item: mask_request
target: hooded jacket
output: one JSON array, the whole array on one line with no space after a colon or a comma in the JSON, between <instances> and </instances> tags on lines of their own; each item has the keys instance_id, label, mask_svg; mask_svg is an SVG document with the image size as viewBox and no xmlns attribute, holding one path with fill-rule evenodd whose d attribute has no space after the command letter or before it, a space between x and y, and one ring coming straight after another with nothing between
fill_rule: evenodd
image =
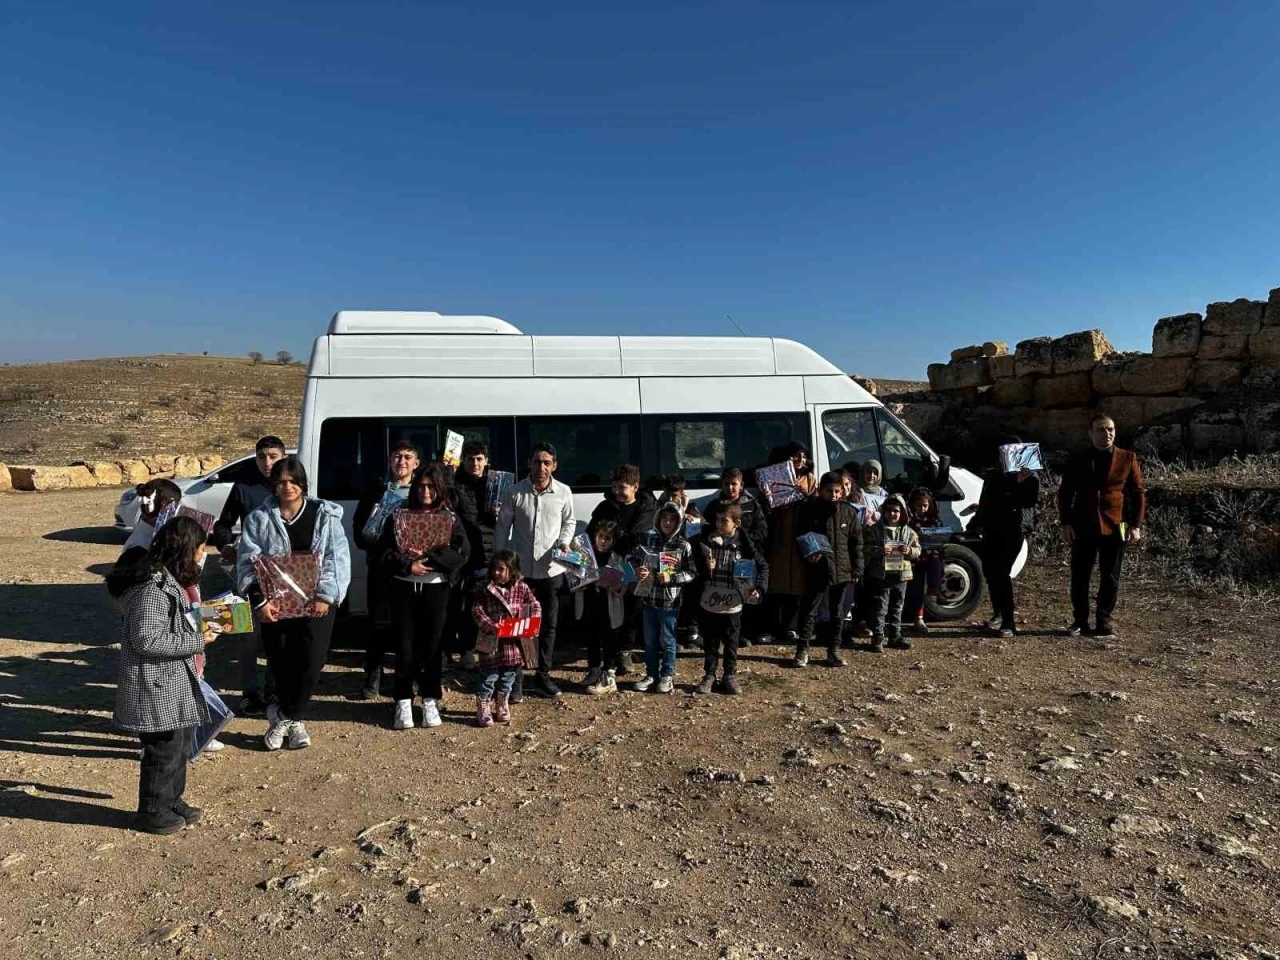
<instances>
[{"instance_id":1,"label":"hooded jacket","mask_svg":"<svg viewBox=\"0 0 1280 960\"><path fill-rule=\"evenodd\" d=\"M863 575L863 543L864 529L853 506L843 501L829 501L817 496L800 504L795 526L796 538L810 532L824 535L831 545L833 552L820 561L801 560L806 571L807 591L811 593L833 585L859 580ZM799 546L793 537L792 549L799 557Z\"/></svg>"},{"instance_id":2,"label":"hooded jacket","mask_svg":"<svg viewBox=\"0 0 1280 960\"><path fill-rule=\"evenodd\" d=\"M455 509L466 531L470 547L470 555L463 572L468 573L487 567L488 557L493 553L494 529L497 518L496 512L486 510L485 505L488 469L478 478L459 466L453 477L453 497Z\"/></svg>"},{"instance_id":3,"label":"hooded jacket","mask_svg":"<svg viewBox=\"0 0 1280 960\"><path fill-rule=\"evenodd\" d=\"M909 524L910 513L905 501L899 494L893 494L886 499L879 523L867 529L865 540L866 558L866 576L870 579L881 580L890 583L899 583L911 579L910 563L919 559L921 555L918 535ZM885 571L886 546L906 546L905 559L909 562L902 571ZM904 520L897 526L890 526L885 515L890 504L896 504L901 508Z\"/></svg>"},{"instance_id":4,"label":"hooded jacket","mask_svg":"<svg viewBox=\"0 0 1280 960\"><path fill-rule=\"evenodd\" d=\"M351 578L351 563L348 543L342 524L343 511L340 505L324 500L312 500L317 510L312 550L321 556L319 580L316 593L317 598L331 605L340 604L345 597ZM255 510L244 520L237 548L236 580L240 591L247 591L258 582L253 560L260 556L277 556L291 553L289 534L280 512L278 499L272 495L262 506Z\"/></svg>"},{"instance_id":5,"label":"hooded jacket","mask_svg":"<svg viewBox=\"0 0 1280 960\"><path fill-rule=\"evenodd\" d=\"M635 548L644 544L648 534L654 527L657 502L653 494L645 490L639 490L633 503L621 504L611 490L604 494L604 498L593 511L590 520L595 523L604 520L613 521L618 527L614 549L625 556Z\"/></svg>"},{"instance_id":6,"label":"hooded jacket","mask_svg":"<svg viewBox=\"0 0 1280 960\"><path fill-rule=\"evenodd\" d=\"M676 610L680 608L683 586L694 579L696 574L691 546L683 534L684 516L682 510L674 504L666 503L654 515L653 524L641 546L652 553L676 553L677 559L671 580L665 583L660 582L655 575L652 581L652 590L648 595L638 597L640 603L664 610ZM661 515L670 513L677 518L676 531L669 537L664 536L658 526ZM640 548L632 552L632 562L636 564L640 555Z\"/></svg>"}]
</instances>

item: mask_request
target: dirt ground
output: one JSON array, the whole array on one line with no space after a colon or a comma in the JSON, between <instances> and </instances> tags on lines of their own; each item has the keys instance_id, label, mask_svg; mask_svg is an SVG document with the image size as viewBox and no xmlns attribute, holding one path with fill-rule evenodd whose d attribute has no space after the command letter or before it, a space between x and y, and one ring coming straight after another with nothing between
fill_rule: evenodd
<instances>
[{"instance_id":1,"label":"dirt ground","mask_svg":"<svg viewBox=\"0 0 1280 960\"><path fill-rule=\"evenodd\" d=\"M1063 638L1065 572L1040 569L1021 583L1025 628L1014 642L983 638L969 626L937 630L906 653L851 652L849 668L787 669L781 646L746 650L742 698L691 695L701 658L681 656L678 694L588 698L567 685L563 700L519 705L510 728L471 727L467 676L453 676L442 729L392 732L390 701L364 705L344 698L358 686L358 654L339 649L323 678L308 751L265 753L260 720L234 720L223 753L191 767L187 799L207 808L204 822L171 838L146 837L126 829L136 799L137 743L112 728L117 620L99 576L118 553L120 538L105 528L117 490L0 495L0 956L11 957L443 957L654 956L756 958L928 956L1269 958L1280 952L1278 700L1276 609L1207 595L1167 597L1135 587L1122 598L1118 642ZM236 671L222 639L211 648L210 680L228 692Z\"/></svg>"}]
</instances>

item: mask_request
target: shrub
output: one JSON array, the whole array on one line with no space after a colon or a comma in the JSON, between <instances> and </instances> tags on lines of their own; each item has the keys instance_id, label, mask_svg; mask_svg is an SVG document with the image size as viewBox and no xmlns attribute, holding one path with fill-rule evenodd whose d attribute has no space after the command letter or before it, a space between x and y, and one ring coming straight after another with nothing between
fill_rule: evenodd
<instances>
[{"instance_id":1,"label":"shrub","mask_svg":"<svg viewBox=\"0 0 1280 960\"><path fill-rule=\"evenodd\" d=\"M271 433L270 429L264 425L260 424L250 424L241 429L238 434L239 438L255 441L259 438Z\"/></svg>"},{"instance_id":2,"label":"shrub","mask_svg":"<svg viewBox=\"0 0 1280 960\"><path fill-rule=\"evenodd\" d=\"M294 359L290 352L286 350L279 350L276 355L276 362L282 366L292 364Z\"/></svg>"},{"instance_id":3,"label":"shrub","mask_svg":"<svg viewBox=\"0 0 1280 960\"><path fill-rule=\"evenodd\" d=\"M250 351L248 357L254 365L261 363L264 358L262 353L257 351Z\"/></svg>"},{"instance_id":4,"label":"shrub","mask_svg":"<svg viewBox=\"0 0 1280 960\"><path fill-rule=\"evenodd\" d=\"M105 435L97 446L110 451L119 451L125 448L129 440L128 435L118 432L113 432Z\"/></svg>"},{"instance_id":5,"label":"shrub","mask_svg":"<svg viewBox=\"0 0 1280 960\"><path fill-rule=\"evenodd\" d=\"M144 416L143 412L139 409L134 409L126 410L123 416L124 421L137 422L142 420Z\"/></svg>"},{"instance_id":6,"label":"shrub","mask_svg":"<svg viewBox=\"0 0 1280 960\"><path fill-rule=\"evenodd\" d=\"M253 394L258 397L266 399L270 399L276 395L276 389L268 385L261 386L253 390Z\"/></svg>"}]
</instances>

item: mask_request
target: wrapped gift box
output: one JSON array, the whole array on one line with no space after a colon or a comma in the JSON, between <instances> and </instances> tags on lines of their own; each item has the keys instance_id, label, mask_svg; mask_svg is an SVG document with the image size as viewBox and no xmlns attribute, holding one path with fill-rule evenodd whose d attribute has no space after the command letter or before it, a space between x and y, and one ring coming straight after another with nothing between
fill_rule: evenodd
<instances>
[{"instance_id":1,"label":"wrapped gift box","mask_svg":"<svg viewBox=\"0 0 1280 960\"><path fill-rule=\"evenodd\" d=\"M314 601L320 573L320 555L312 552L296 552L286 555L264 555L254 558L253 562L260 586L266 599L275 604L280 618L287 619L309 616L308 606Z\"/></svg>"}]
</instances>

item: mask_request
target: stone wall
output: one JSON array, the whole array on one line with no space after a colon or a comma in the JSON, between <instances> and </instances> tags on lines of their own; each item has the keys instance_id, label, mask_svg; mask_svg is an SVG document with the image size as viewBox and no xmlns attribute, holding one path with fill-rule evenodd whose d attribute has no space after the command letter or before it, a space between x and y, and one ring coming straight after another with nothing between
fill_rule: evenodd
<instances>
[{"instance_id":1,"label":"stone wall","mask_svg":"<svg viewBox=\"0 0 1280 960\"><path fill-rule=\"evenodd\" d=\"M7 465L0 463L0 490L41 491L139 484L154 478L191 478L201 476L223 465L226 461L220 454L162 455L117 461L79 461L67 466L23 465Z\"/></svg>"},{"instance_id":2,"label":"stone wall","mask_svg":"<svg viewBox=\"0 0 1280 960\"><path fill-rule=\"evenodd\" d=\"M968 444L991 442L1008 433L1067 450L1087 444L1087 426L1094 413L1105 412L1115 419L1122 438L1164 456L1195 456L1274 451L1280 447L1280 288L1276 288L1265 302L1245 299L1208 304L1204 314L1190 313L1160 319L1154 326L1151 353L1118 353L1100 330L1091 329L1056 338L1041 337L1019 342L1011 354L1005 344L995 341L954 350L950 361L928 366L930 393L885 398L929 442L948 452L962 452Z\"/></svg>"}]
</instances>

